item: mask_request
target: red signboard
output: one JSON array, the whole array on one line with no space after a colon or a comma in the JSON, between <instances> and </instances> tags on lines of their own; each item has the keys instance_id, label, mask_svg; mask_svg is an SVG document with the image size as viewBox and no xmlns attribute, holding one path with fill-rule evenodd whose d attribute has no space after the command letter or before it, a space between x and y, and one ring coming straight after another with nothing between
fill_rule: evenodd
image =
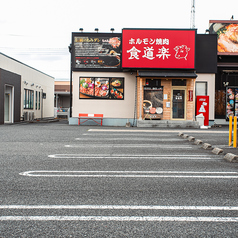
<instances>
[{"instance_id":1,"label":"red signboard","mask_svg":"<svg viewBox=\"0 0 238 238\"><path fill-rule=\"evenodd\" d=\"M179 69L195 69L195 42L196 30L177 30L143 29L122 29L122 68L156 68Z\"/></svg>"},{"instance_id":2,"label":"red signboard","mask_svg":"<svg viewBox=\"0 0 238 238\"><path fill-rule=\"evenodd\" d=\"M197 99L196 104L196 115L203 114L204 118L204 126L209 126L209 96L197 96L196 99Z\"/></svg>"}]
</instances>

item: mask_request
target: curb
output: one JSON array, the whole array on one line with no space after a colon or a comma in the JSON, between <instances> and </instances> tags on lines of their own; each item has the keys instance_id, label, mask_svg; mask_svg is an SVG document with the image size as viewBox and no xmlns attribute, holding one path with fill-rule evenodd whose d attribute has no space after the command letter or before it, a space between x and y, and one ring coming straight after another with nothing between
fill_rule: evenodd
<instances>
[{"instance_id":1,"label":"curb","mask_svg":"<svg viewBox=\"0 0 238 238\"><path fill-rule=\"evenodd\" d=\"M190 136L181 132L177 135L184 139L188 139L188 141L193 142L197 145L201 145L202 143L202 148L208 150L208 149L212 150L211 152L217 155L223 154L223 149L217 148L218 147L212 148L212 145L207 143L203 143L203 141L198 139L194 139L196 138L192 136ZM229 162L233 163L238 162L238 155L237 155L230 153L226 153L224 157L222 158Z\"/></svg>"}]
</instances>

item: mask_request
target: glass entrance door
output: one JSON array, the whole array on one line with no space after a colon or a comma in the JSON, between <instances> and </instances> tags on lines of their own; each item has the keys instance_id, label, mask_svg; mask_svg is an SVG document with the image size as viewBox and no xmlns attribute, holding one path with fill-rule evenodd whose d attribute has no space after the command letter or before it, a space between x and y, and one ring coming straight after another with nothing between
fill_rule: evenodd
<instances>
[{"instance_id":1,"label":"glass entrance door","mask_svg":"<svg viewBox=\"0 0 238 238\"><path fill-rule=\"evenodd\" d=\"M14 108L13 101L14 103L13 96L13 87L11 86L5 85L4 100L4 123L13 123L13 112Z\"/></svg>"},{"instance_id":2,"label":"glass entrance door","mask_svg":"<svg viewBox=\"0 0 238 238\"><path fill-rule=\"evenodd\" d=\"M175 119L185 119L185 90L183 89L173 89L172 113L172 118Z\"/></svg>"},{"instance_id":3,"label":"glass entrance door","mask_svg":"<svg viewBox=\"0 0 238 238\"><path fill-rule=\"evenodd\" d=\"M4 120L5 122L9 122L10 120L10 95L9 93L5 93L5 98L4 113Z\"/></svg>"}]
</instances>

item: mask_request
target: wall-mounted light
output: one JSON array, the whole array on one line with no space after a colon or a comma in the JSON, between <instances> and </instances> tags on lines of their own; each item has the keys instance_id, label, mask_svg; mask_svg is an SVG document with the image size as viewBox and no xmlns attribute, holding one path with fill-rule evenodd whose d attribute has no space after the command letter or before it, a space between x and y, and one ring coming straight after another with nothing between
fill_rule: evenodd
<instances>
[{"instance_id":1,"label":"wall-mounted light","mask_svg":"<svg viewBox=\"0 0 238 238\"><path fill-rule=\"evenodd\" d=\"M83 32L83 28L79 28L79 31Z\"/></svg>"},{"instance_id":2,"label":"wall-mounted light","mask_svg":"<svg viewBox=\"0 0 238 238\"><path fill-rule=\"evenodd\" d=\"M39 85L36 85L36 89L38 86Z\"/></svg>"},{"instance_id":3,"label":"wall-mounted light","mask_svg":"<svg viewBox=\"0 0 238 238\"><path fill-rule=\"evenodd\" d=\"M229 82L223 82L224 87L227 87L229 84Z\"/></svg>"},{"instance_id":4,"label":"wall-mounted light","mask_svg":"<svg viewBox=\"0 0 238 238\"><path fill-rule=\"evenodd\" d=\"M208 34L210 34L210 30L208 29L206 29L205 33Z\"/></svg>"},{"instance_id":5,"label":"wall-mounted light","mask_svg":"<svg viewBox=\"0 0 238 238\"><path fill-rule=\"evenodd\" d=\"M115 29L113 28L112 28L109 30L113 33Z\"/></svg>"},{"instance_id":6,"label":"wall-mounted light","mask_svg":"<svg viewBox=\"0 0 238 238\"><path fill-rule=\"evenodd\" d=\"M41 86L38 87L41 88Z\"/></svg>"},{"instance_id":7,"label":"wall-mounted light","mask_svg":"<svg viewBox=\"0 0 238 238\"><path fill-rule=\"evenodd\" d=\"M32 83L31 86L34 86L34 83Z\"/></svg>"},{"instance_id":8,"label":"wall-mounted light","mask_svg":"<svg viewBox=\"0 0 238 238\"><path fill-rule=\"evenodd\" d=\"M70 54L72 51L72 45L71 43L68 47Z\"/></svg>"},{"instance_id":9,"label":"wall-mounted light","mask_svg":"<svg viewBox=\"0 0 238 238\"><path fill-rule=\"evenodd\" d=\"M97 28L95 28L95 30L98 34L99 29Z\"/></svg>"},{"instance_id":10,"label":"wall-mounted light","mask_svg":"<svg viewBox=\"0 0 238 238\"><path fill-rule=\"evenodd\" d=\"M23 81L25 82L23 83L27 85L29 83L27 81Z\"/></svg>"}]
</instances>

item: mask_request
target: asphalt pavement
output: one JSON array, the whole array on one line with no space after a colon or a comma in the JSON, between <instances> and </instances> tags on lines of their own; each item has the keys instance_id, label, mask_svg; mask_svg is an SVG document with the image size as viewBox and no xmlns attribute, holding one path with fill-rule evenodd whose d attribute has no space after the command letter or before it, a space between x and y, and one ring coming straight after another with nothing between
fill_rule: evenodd
<instances>
[{"instance_id":1,"label":"asphalt pavement","mask_svg":"<svg viewBox=\"0 0 238 238\"><path fill-rule=\"evenodd\" d=\"M225 159L226 154L238 154L237 148L228 147L228 127L224 126L205 130L198 129L164 128L113 127L95 126L69 126L66 121L26 123L0 126L0 237L98 237L102 238L115 237L144 237L237 237L238 212L237 199L238 164ZM218 147L223 150L216 154L211 151ZM204 148L204 144L211 145ZM199 144L194 143L201 140Z\"/></svg>"}]
</instances>

